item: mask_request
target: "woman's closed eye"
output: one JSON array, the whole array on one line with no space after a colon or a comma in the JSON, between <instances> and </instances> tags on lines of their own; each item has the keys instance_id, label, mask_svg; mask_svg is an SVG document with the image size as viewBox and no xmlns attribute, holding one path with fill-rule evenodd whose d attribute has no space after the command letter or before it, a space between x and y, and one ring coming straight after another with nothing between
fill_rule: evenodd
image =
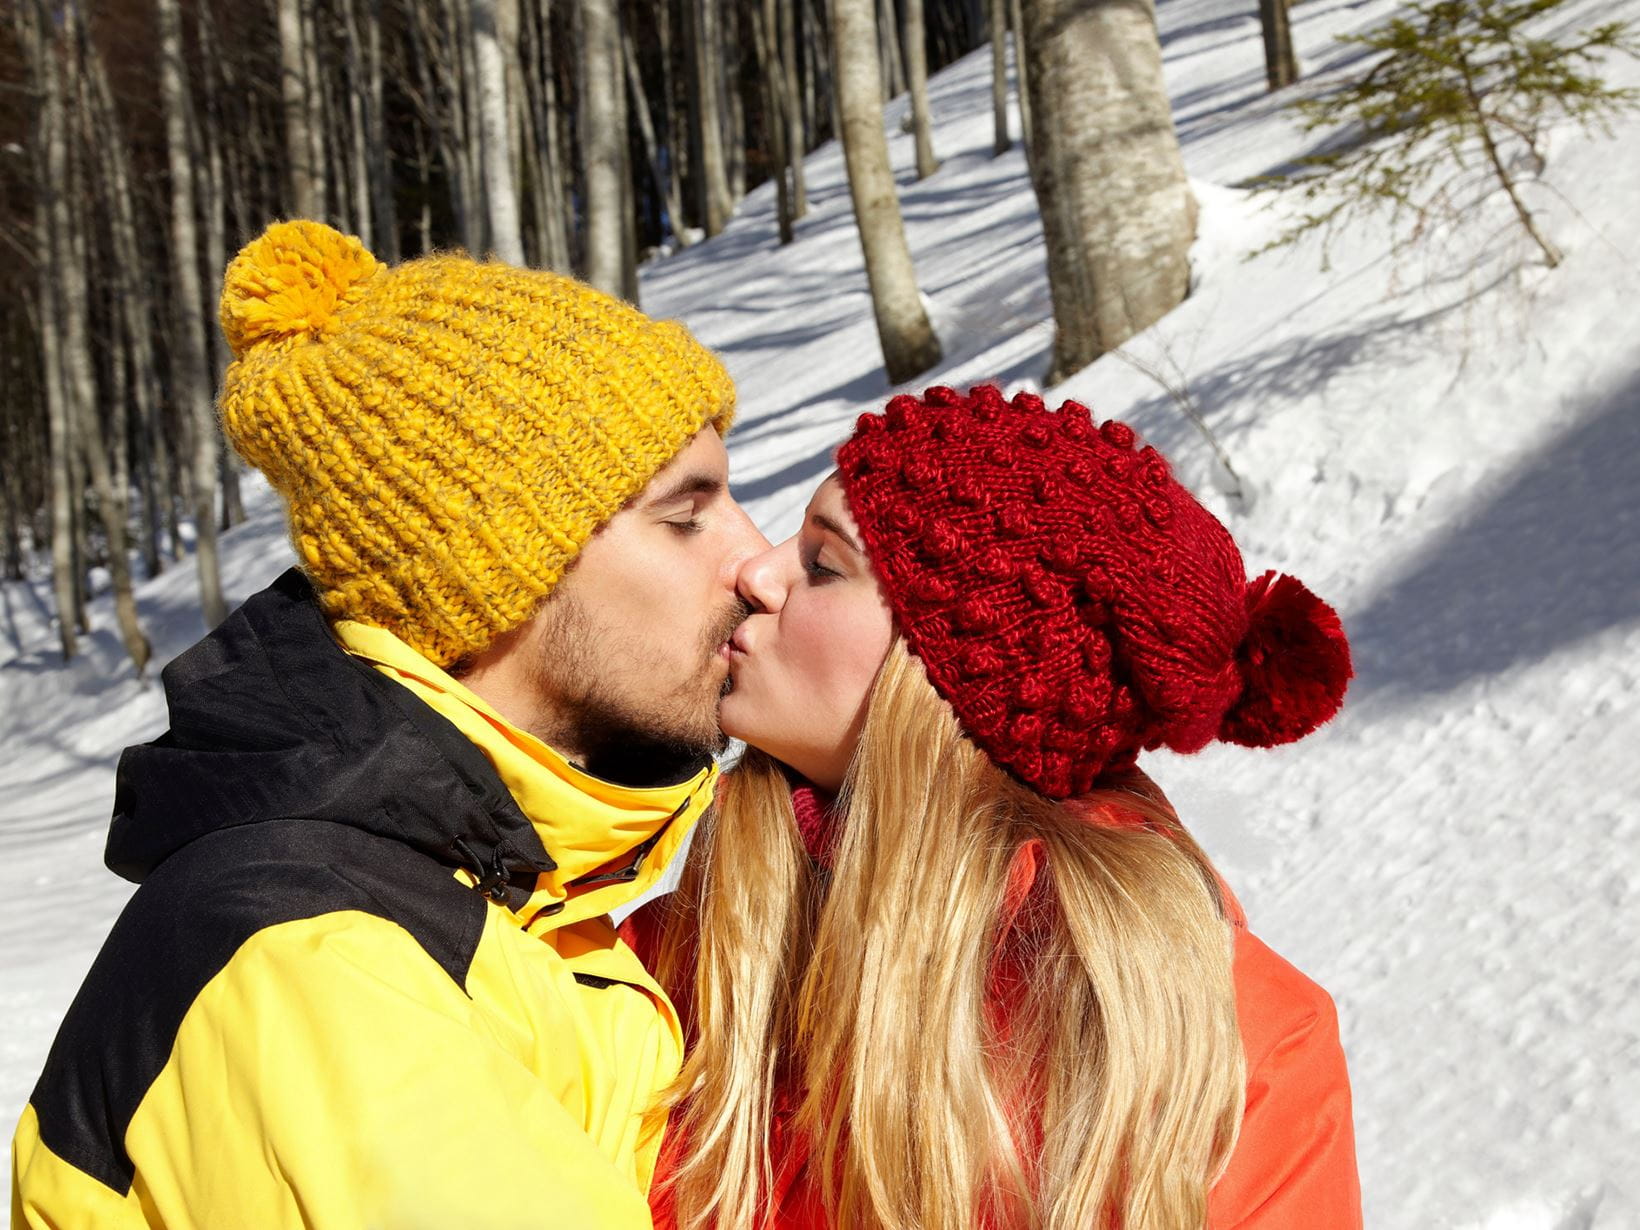
<instances>
[{"instance_id":1,"label":"woman's closed eye","mask_svg":"<svg viewBox=\"0 0 1640 1230\"><path fill-rule=\"evenodd\" d=\"M804 553L801 558L802 565L806 574L814 581L822 581L842 577L841 573L823 563L818 549L810 553Z\"/></svg>"}]
</instances>

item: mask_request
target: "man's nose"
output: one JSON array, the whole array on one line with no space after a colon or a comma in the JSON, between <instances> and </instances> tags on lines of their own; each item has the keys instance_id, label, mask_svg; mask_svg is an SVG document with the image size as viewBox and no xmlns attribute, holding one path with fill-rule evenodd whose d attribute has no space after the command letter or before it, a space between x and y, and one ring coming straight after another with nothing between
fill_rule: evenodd
<instances>
[{"instance_id":1,"label":"man's nose","mask_svg":"<svg viewBox=\"0 0 1640 1230\"><path fill-rule=\"evenodd\" d=\"M733 503L734 525L729 556L730 567L737 570L748 560L769 550L771 545L768 540L738 503Z\"/></svg>"}]
</instances>

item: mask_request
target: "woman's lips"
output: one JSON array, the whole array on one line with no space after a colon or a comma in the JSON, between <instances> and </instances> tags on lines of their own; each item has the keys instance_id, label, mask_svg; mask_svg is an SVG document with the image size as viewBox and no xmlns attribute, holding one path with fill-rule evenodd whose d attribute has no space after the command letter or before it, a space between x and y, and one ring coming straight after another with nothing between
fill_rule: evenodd
<instances>
[{"instance_id":1,"label":"woman's lips","mask_svg":"<svg viewBox=\"0 0 1640 1230\"><path fill-rule=\"evenodd\" d=\"M750 651L743 639L745 625L741 624L731 636L718 647L717 654L732 668L741 659L747 656Z\"/></svg>"}]
</instances>

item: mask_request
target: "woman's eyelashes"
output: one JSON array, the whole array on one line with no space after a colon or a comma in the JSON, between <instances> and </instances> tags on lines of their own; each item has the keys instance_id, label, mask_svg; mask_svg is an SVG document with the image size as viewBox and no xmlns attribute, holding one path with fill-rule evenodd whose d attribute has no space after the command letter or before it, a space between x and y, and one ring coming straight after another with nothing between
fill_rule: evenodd
<instances>
[{"instance_id":1,"label":"woman's eyelashes","mask_svg":"<svg viewBox=\"0 0 1640 1230\"><path fill-rule=\"evenodd\" d=\"M821 562L820 555L820 550L817 546L811 550L805 550L800 555L801 562L805 573L814 581L821 581L840 577L842 574Z\"/></svg>"}]
</instances>

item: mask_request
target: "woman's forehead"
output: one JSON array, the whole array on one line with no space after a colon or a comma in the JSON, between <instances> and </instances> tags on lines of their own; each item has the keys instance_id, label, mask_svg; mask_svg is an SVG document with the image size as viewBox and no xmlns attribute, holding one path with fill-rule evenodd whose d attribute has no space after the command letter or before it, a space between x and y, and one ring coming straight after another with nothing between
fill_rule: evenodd
<instances>
[{"instance_id":1,"label":"woman's forehead","mask_svg":"<svg viewBox=\"0 0 1640 1230\"><path fill-rule=\"evenodd\" d=\"M808 512L840 513L852 522L843 493L838 471L834 469L820 484L811 495L808 504Z\"/></svg>"}]
</instances>

